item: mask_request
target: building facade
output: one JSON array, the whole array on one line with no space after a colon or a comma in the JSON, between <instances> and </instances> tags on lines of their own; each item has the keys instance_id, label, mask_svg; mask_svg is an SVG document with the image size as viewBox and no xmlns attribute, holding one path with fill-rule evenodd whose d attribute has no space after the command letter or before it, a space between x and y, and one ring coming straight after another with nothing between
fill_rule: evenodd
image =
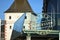
<instances>
[{"instance_id":1,"label":"building facade","mask_svg":"<svg viewBox=\"0 0 60 40\"><path fill-rule=\"evenodd\" d=\"M57 35L53 35L57 37L53 37L51 35L43 35L41 36L41 35L35 34L34 36L32 33L30 36L28 36L25 34L20 33L23 32L21 29L22 29L22 27L23 27L23 30L25 29L25 30L36 30L36 28L37 26L36 26L36 22L35 22L37 18L36 17L38 16L36 14L35 15L31 8L30 5L29 5L27 0L15 0L11 7L5 12L5 20L6 20L6 24L5 24L5 40L37 40L37 39L40 40L41 39L41 40L51 40L51 38L54 38L52 40L54 40L56 38L56 40L57 40L58 36ZM49 17L47 17L45 15L47 15L47 10L48 10L47 7L48 7L48 0L46 0L44 1L44 7L43 8L44 10L43 11L44 14L43 14L44 16L43 16L43 19L44 19L44 25L45 25L44 27L46 26L45 24L46 24L45 19L46 18L47 23L50 23L47 26L49 27L47 29L52 29L52 25L51 25L53 20L51 20L51 14L48 15ZM48 20L47 18L49 18L50 19L49 22L47 20ZM23 20L20 20L21 18L23 18ZM45 38L43 39L43 37ZM53 19L56 20L56 19ZM55 21L53 22L54 23ZM21 26L21 29L20 29ZM43 25L43 23L42 24ZM22 24L20 25L20 24ZM28 38L26 39L26 38ZM47 5L47 6L46 6ZM22 26L23 25L23 26ZM44 28L45 29L45 28ZM20 30L21 30L21 31ZM30 39L31 38L31 39Z\"/></svg>"},{"instance_id":2,"label":"building facade","mask_svg":"<svg viewBox=\"0 0 60 40\"><path fill-rule=\"evenodd\" d=\"M51 28L52 27L53 30L60 30L59 27L60 29L59 25L60 27L60 20L59 22L60 18L59 14L60 16L60 10L59 12L60 8L59 2L60 2L59 0L44 0L43 5L43 12L42 10L44 18L43 20L46 21L45 23L47 22L49 24L50 21L50 27L49 25L47 25ZM47 20L51 20L49 21ZM47 24L43 24L45 25Z\"/></svg>"},{"instance_id":3,"label":"building facade","mask_svg":"<svg viewBox=\"0 0 60 40\"><path fill-rule=\"evenodd\" d=\"M19 36L20 36L21 32L20 34L21 31L20 30L22 30L22 26L24 21L25 20L21 21L23 20L20 20L22 16L23 19L25 19L25 16L22 15L27 14L31 14L33 12L27 0L15 0L13 4L11 6L5 13L5 18L6 22L5 29L5 40L13 40ZM21 24L21 25L20 26L20 24ZM21 29L19 29L19 28L20 28Z\"/></svg>"},{"instance_id":4,"label":"building facade","mask_svg":"<svg viewBox=\"0 0 60 40\"><path fill-rule=\"evenodd\" d=\"M24 21L25 30L36 30L37 26L36 19L37 21L37 14L31 13L26 13L26 19Z\"/></svg>"},{"instance_id":5,"label":"building facade","mask_svg":"<svg viewBox=\"0 0 60 40\"><path fill-rule=\"evenodd\" d=\"M5 40L5 27L6 21L5 20L1 20L0 18L0 38L1 40Z\"/></svg>"},{"instance_id":6,"label":"building facade","mask_svg":"<svg viewBox=\"0 0 60 40\"><path fill-rule=\"evenodd\" d=\"M10 40L12 33L14 27L14 23L25 13L5 13L5 18L6 22L5 29L5 40Z\"/></svg>"}]
</instances>

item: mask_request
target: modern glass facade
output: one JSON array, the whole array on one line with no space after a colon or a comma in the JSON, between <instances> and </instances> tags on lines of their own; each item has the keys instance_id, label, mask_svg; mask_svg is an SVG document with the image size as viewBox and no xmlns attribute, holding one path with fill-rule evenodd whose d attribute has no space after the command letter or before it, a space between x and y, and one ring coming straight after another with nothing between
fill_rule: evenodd
<instances>
[{"instance_id":1,"label":"modern glass facade","mask_svg":"<svg viewBox=\"0 0 60 40\"><path fill-rule=\"evenodd\" d=\"M52 27L54 30L60 30L60 21L59 20L60 20L60 16L59 16L60 15L60 5L59 5L60 0L44 0L44 3L43 3L44 6L43 6L43 14L45 14L43 15L45 18L46 19L46 22L45 23L49 20L51 21L50 27ZM44 15L45 15L45 16ZM49 22L48 23L49 23ZM46 24L45 25L46 25Z\"/></svg>"}]
</instances>

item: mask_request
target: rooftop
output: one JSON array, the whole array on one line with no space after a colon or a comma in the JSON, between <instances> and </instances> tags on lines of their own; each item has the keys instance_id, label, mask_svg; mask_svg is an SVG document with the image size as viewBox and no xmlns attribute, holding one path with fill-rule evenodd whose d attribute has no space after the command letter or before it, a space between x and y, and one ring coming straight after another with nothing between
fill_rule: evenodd
<instances>
[{"instance_id":1,"label":"rooftop","mask_svg":"<svg viewBox=\"0 0 60 40\"><path fill-rule=\"evenodd\" d=\"M28 0L15 0L11 6L5 13L16 12L33 12L28 2Z\"/></svg>"}]
</instances>

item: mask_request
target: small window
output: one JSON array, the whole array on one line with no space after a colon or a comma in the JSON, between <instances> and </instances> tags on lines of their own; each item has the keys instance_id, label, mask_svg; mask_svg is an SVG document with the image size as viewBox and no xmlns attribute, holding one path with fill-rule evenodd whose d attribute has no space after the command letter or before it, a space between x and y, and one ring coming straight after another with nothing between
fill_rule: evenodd
<instances>
[{"instance_id":1,"label":"small window","mask_svg":"<svg viewBox=\"0 0 60 40\"><path fill-rule=\"evenodd\" d=\"M10 30L11 28L13 26L10 26Z\"/></svg>"},{"instance_id":2,"label":"small window","mask_svg":"<svg viewBox=\"0 0 60 40\"><path fill-rule=\"evenodd\" d=\"M47 15L44 16L47 17Z\"/></svg>"},{"instance_id":3,"label":"small window","mask_svg":"<svg viewBox=\"0 0 60 40\"><path fill-rule=\"evenodd\" d=\"M25 16L25 19L27 19L27 16Z\"/></svg>"},{"instance_id":4,"label":"small window","mask_svg":"<svg viewBox=\"0 0 60 40\"><path fill-rule=\"evenodd\" d=\"M9 16L9 19L11 19L11 16Z\"/></svg>"}]
</instances>

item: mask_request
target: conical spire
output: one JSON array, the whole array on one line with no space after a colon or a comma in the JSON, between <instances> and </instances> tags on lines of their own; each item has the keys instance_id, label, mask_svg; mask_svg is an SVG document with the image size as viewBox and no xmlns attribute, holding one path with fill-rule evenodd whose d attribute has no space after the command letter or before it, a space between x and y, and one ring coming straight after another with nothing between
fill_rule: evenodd
<instances>
[{"instance_id":1,"label":"conical spire","mask_svg":"<svg viewBox=\"0 0 60 40\"><path fill-rule=\"evenodd\" d=\"M32 12L32 10L28 2L28 0L15 0L13 4L11 6L6 12Z\"/></svg>"}]
</instances>

